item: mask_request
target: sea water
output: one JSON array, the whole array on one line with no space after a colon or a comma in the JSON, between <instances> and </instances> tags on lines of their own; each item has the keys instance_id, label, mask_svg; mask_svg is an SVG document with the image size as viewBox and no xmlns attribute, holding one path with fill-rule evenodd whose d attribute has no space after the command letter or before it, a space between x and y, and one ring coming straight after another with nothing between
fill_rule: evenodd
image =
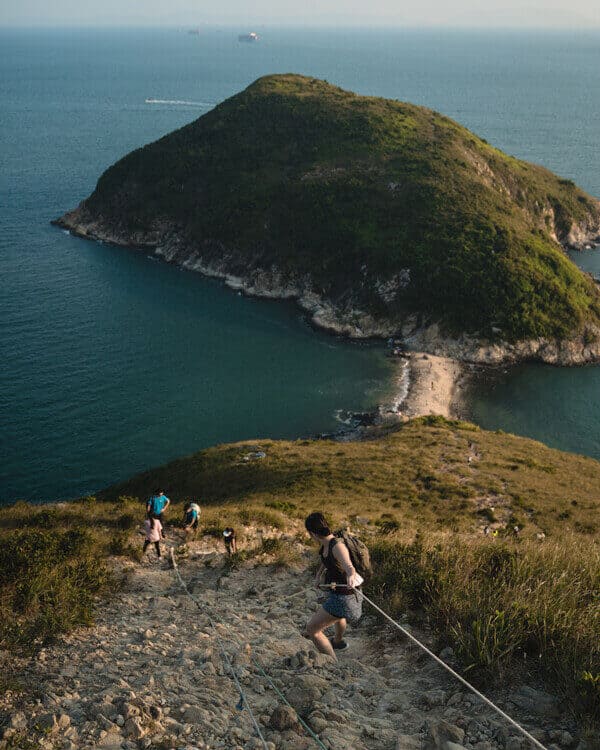
<instances>
[{"instance_id":1,"label":"sea water","mask_svg":"<svg viewBox=\"0 0 600 750\"><path fill-rule=\"evenodd\" d=\"M544 165L600 196L600 34L460 31L259 29L261 41L251 45L237 42L238 28L206 28L198 37L175 30L0 29L0 405L1 435L0 500L50 500L88 493L139 470L217 442L259 437L293 437L335 428L337 413L373 407L389 391L390 367L379 347L352 344L312 330L292 304L242 298L214 281L158 263L141 252L84 242L48 224L91 192L100 173L122 155L189 122L265 73L296 72L321 78L358 92L407 100L442 111L509 153ZM597 455L600 438L599 368L562 370L525 366L492 389L480 388L473 400L473 415L486 426L502 427L543 438L553 444ZM575 261L595 265L597 255L584 255Z\"/></svg>"}]
</instances>

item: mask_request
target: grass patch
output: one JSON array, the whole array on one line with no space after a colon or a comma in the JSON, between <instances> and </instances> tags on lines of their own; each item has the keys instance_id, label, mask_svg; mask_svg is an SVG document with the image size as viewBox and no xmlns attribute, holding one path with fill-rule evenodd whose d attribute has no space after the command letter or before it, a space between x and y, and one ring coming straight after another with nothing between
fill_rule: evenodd
<instances>
[{"instance_id":1,"label":"grass patch","mask_svg":"<svg viewBox=\"0 0 600 750\"><path fill-rule=\"evenodd\" d=\"M130 499L121 499L114 503L98 503L94 499L86 498L80 502L48 506L30 505L22 502L0 510L0 568L3 572L0 588L0 647L32 652L58 635L80 625L92 624L95 601L118 584L107 565L107 557L124 554L138 560L142 549L132 545L130 532L143 517L143 505Z\"/></svg>"},{"instance_id":2,"label":"grass patch","mask_svg":"<svg viewBox=\"0 0 600 750\"><path fill-rule=\"evenodd\" d=\"M143 504L130 498L145 498L155 485L165 486L173 502L168 519L179 517L185 498L201 498L204 532L219 536L225 526L248 525L284 529L290 522L318 509L329 514L337 526L358 516L374 523L389 505L404 534L414 534L417 528L473 533L481 529L486 520L478 514L478 498L493 495L502 496L508 516L512 513L524 522L523 537L534 538L539 531L549 536L573 531L589 538L600 506L597 489L600 484L600 463L584 457L553 450L535 441L506 434L497 434L445 419L416 419L378 440L343 445L327 440L257 443L266 449L267 457L250 465L239 463L240 452L253 450L253 443L218 446L143 473L98 494L97 506L126 496L133 505L121 509L119 516ZM468 463L474 449L480 457L476 463Z\"/></svg>"},{"instance_id":3,"label":"grass patch","mask_svg":"<svg viewBox=\"0 0 600 750\"><path fill-rule=\"evenodd\" d=\"M239 509L236 513L239 522L245 525L266 526L281 530L285 528L286 524L285 518L278 512L274 512L254 507Z\"/></svg>"},{"instance_id":4,"label":"grass patch","mask_svg":"<svg viewBox=\"0 0 600 750\"><path fill-rule=\"evenodd\" d=\"M185 500L201 497L201 531L220 540L224 526L236 527L240 551L226 562L231 569L258 558L275 567L296 564L296 543L270 538L269 528L297 534L299 518L322 509L334 529L349 524L371 546L377 574L371 590L396 614L409 610L428 619L442 643L452 643L469 673L482 680L494 669L509 674L516 663L537 671L549 685L563 693L582 714L597 718L600 561L595 526L599 510L600 462L550 449L538 442L502 433L491 433L447 420L420 418L377 440L343 444L327 441L261 441L266 457L258 462L242 463L239 456L253 450L255 443L217 446L146 472L79 502L38 507L20 503L0 510L0 545L4 575L0 587L0 647L32 647L76 625L91 622L94 604L111 584L107 559L114 554L138 555L141 544L132 543L132 533L144 517L144 500L155 486L164 486L172 501L167 516L169 525L181 517ZM501 528L497 539L484 538L482 528L493 520ZM245 526L264 530L264 542L244 538ZM480 507L493 497L495 511ZM523 527L517 539L513 539L512 525ZM467 461L476 451L478 462Z\"/></svg>"},{"instance_id":5,"label":"grass patch","mask_svg":"<svg viewBox=\"0 0 600 750\"><path fill-rule=\"evenodd\" d=\"M466 671L478 679L505 677L517 663L520 669L525 664L568 698L579 713L600 721L600 552L597 545L577 543L537 545L468 540L461 539L428 547L420 537L410 543L380 540L370 549L376 573L371 587L381 605L398 616L408 610L431 625L442 644L451 644L455 649Z\"/></svg>"},{"instance_id":6,"label":"grass patch","mask_svg":"<svg viewBox=\"0 0 600 750\"><path fill-rule=\"evenodd\" d=\"M265 503L266 507L278 510L285 514L289 514L297 510L297 505L288 501L283 501L275 500L273 501L269 501Z\"/></svg>"}]
</instances>

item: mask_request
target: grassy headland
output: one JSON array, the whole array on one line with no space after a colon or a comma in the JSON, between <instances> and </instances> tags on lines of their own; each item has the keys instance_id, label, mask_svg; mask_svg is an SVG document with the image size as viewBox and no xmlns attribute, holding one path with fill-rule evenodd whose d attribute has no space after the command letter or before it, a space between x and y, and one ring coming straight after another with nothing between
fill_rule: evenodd
<instances>
[{"instance_id":1,"label":"grassy headland","mask_svg":"<svg viewBox=\"0 0 600 750\"><path fill-rule=\"evenodd\" d=\"M108 556L139 553L131 544L131 533L143 517L143 500L155 486L164 486L174 503L169 517L178 519L184 500L193 498L202 504L203 532L218 535L225 525L254 525L269 530L298 530L298 521L312 510L323 509L336 524L349 523L369 542L376 564L376 576L369 589L393 614L408 613L415 621L427 620L441 644L453 644L463 666L477 679L527 669L567 696L584 716L597 717L600 704L600 549L598 545L600 462L556 451L534 441L505 434L485 432L472 425L430 417L414 420L395 432L371 441L344 444L327 441L266 441L217 446L144 473L100 493L97 499L43 507L21 503L0 511L0 547L4 574L0 591L2 622L0 645L33 647L61 631L91 620L94 600L111 585ZM246 460L259 446L266 458ZM484 525L493 533L483 535Z\"/></svg>"},{"instance_id":2,"label":"grassy headland","mask_svg":"<svg viewBox=\"0 0 600 750\"><path fill-rule=\"evenodd\" d=\"M266 76L192 123L126 156L102 175L93 194L76 211L62 218L66 225L109 240L169 248L166 257L180 263L218 264L228 273L249 279L255 271L266 272L273 284L295 290L298 296L309 291L330 302L350 320L354 310L366 311L376 320L392 321L399 331L406 320L413 325L440 322L445 333L473 332L484 338L509 341L583 335L589 323L588 339L600 319L600 298L595 283L568 259L558 243L575 244L600 233L600 204L574 185L543 168L508 156L450 119L434 111L398 101L356 95L322 81L291 74Z\"/></svg>"}]
</instances>

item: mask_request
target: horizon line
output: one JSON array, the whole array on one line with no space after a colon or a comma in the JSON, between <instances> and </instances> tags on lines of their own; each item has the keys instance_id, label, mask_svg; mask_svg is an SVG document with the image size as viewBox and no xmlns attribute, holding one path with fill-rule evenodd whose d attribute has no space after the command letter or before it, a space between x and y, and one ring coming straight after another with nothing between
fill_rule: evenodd
<instances>
[{"instance_id":1,"label":"horizon line","mask_svg":"<svg viewBox=\"0 0 600 750\"><path fill-rule=\"evenodd\" d=\"M600 31L600 23L592 25L583 23L571 25L550 24L546 25L524 24L515 25L507 24L447 24L439 23L417 24L387 23L383 21L377 24L351 23L340 24L335 22L319 24L289 21L283 22L236 22L196 21L198 22L180 23L83 23L53 22L41 24L11 23L0 23L0 30L65 30L70 29L93 30L169 30L178 31L194 29L228 29L237 30L241 28L292 29L339 31L356 30L391 31L403 30L408 31L434 30L439 31L487 31L510 32L564 32L568 31L595 32Z\"/></svg>"}]
</instances>

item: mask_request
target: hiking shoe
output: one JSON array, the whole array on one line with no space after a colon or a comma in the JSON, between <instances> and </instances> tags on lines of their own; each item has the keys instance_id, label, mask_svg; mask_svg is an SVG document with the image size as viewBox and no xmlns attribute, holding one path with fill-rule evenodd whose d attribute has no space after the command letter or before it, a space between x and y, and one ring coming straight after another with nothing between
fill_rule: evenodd
<instances>
[{"instance_id":1,"label":"hiking shoe","mask_svg":"<svg viewBox=\"0 0 600 750\"><path fill-rule=\"evenodd\" d=\"M335 638L329 638L330 642L334 650L346 650L348 647L348 643L344 640L342 640L338 642L333 639Z\"/></svg>"}]
</instances>

